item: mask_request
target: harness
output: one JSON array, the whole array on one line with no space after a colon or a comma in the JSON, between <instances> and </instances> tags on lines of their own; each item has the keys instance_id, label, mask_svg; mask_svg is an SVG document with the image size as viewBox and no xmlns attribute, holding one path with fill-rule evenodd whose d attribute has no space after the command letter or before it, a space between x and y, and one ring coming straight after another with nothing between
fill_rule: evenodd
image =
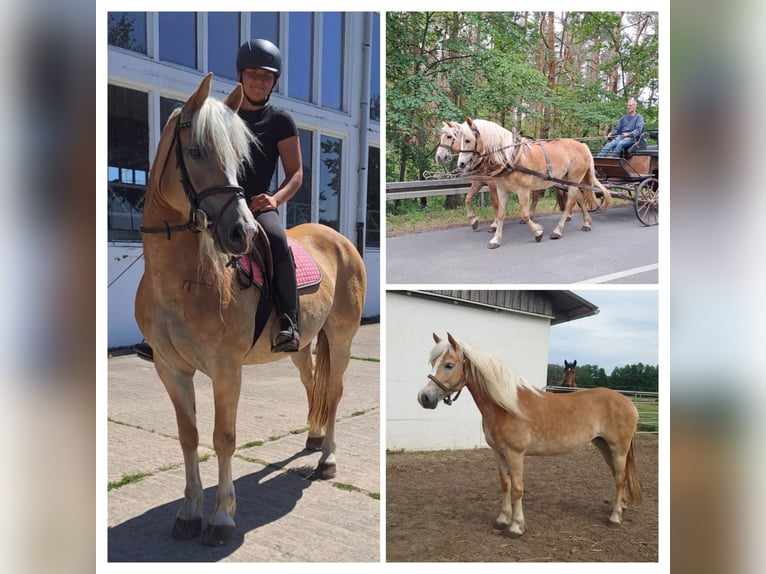
<instances>
[{"instance_id":1,"label":"harness","mask_svg":"<svg viewBox=\"0 0 766 574\"><path fill-rule=\"evenodd\" d=\"M232 194L219 212L219 217L237 201L245 196L242 186L226 185L213 186L197 192L191 180L183 158L183 151L180 140L180 130L186 128L190 128L193 124L192 119L183 120L179 117L174 129L173 140L167 154L160 179L162 178L169 162L171 150L175 147L177 164L181 177L181 183L190 206L189 220L186 224L170 226L166 220L164 227L150 227L140 226L140 232L148 234L165 233L170 241L172 233L177 232L191 231L197 233L204 231L215 226L216 220L208 215L201 207L203 201L214 195L226 193Z\"/></svg>"}]
</instances>

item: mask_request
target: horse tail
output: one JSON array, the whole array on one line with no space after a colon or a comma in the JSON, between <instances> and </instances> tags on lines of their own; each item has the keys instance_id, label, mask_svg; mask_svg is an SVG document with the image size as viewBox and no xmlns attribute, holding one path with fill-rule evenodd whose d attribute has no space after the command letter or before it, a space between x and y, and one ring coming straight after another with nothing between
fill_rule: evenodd
<instances>
[{"instance_id":1,"label":"horse tail","mask_svg":"<svg viewBox=\"0 0 766 574\"><path fill-rule=\"evenodd\" d=\"M630 446L627 455L625 470L626 481L625 486L628 499L631 503L638 504L641 502L641 485L637 473L637 467L635 453L635 433L631 440Z\"/></svg>"},{"instance_id":2,"label":"horse tail","mask_svg":"<svg viewBox=\"0 0 766 574\"><path fill-rule=\"evenodd\" d=\"M309 408L308 421L310 428L325 428L327 423L329 408L327 397L328 391L328 384L330 372L330 349L327 336L323 330L320 330L317 337L316 356L312 387L309 393Z\"/></svg>"},{"instance_id":3,"label":"horse tail","mask_svg":"<svg viewBox=\"0 0 766 574\"><path fill-rule=\"evenodd\" d=\"M604 206L609 207L612 203L612 198L609 189L604 186L597 178L595 174L595 170L594 161L591 155L590 166L586 177L590 180L587 185L595 186L599 188L602 192L604 196Z\"/></svg>"}]
</instances>

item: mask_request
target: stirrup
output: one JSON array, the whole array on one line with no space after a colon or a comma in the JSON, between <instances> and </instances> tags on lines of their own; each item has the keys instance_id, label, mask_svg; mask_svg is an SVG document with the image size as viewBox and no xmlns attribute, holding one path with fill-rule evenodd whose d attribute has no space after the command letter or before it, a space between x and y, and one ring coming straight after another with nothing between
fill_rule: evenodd
<instances>
[{"instance_id":1,"label":"stirrup","mask_svg":"<svg viewBox=\"0 0 766 574\"><path fill-rule=\"evenodd\" d=\"M271 348L271 352L275 353L282 352L297 352L300 348L300 335L296 324L287 314L283 314L276 320L280 323L280 329L274 336L272 329ZM287 325L281 329L283 320ZM279 324L275 321L275 325Z\"/></svg>"}]
</instances>

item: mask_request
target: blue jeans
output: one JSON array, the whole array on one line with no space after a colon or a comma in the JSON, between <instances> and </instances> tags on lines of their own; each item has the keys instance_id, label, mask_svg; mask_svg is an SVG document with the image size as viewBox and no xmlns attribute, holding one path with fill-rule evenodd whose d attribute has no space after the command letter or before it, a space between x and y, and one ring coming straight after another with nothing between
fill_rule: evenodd
<instances>
[{"instance_id":1,"label":"blue jeans","mask_svg":"<svg viewBox=\"0 0 766 574\"><path fill-rule=\"evenodd\" d=\"M607 157L614 150L614 157L619 157L622 150L628 148L634 144L636 140L632 137L623 138L620 134L606 144L599 153L597 157Z\"/></svg>"}]
</instances>

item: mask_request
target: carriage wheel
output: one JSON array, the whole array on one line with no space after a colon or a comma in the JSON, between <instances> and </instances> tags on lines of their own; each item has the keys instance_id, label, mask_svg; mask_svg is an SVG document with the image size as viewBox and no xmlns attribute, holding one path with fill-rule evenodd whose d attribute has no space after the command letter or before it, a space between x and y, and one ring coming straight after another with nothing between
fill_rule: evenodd
<instances>
[{"instance_id":1,"label":"carriage wheel","mask_svg":"<svg viewBox=\"0 0 766 574\"><path fill-rule=\"evenodd\" d=\"M659 198L658 179L653 177L648 178L641 182L636 192L634 205L637 218L646 226L658 225Z\"/></svg>"}]
</instances>

